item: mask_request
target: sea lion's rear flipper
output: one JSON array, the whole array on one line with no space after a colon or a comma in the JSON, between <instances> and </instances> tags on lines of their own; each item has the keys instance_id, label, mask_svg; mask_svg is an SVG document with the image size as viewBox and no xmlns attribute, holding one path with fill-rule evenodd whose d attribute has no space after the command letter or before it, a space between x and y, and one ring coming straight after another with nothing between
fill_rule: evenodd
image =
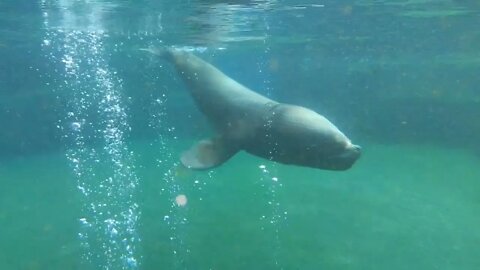
<instances>
[{"instance_id":1,"label":"sea lion's rear flipper","mask_svg":"<svg viewBox=\"0 0 480 270\"><path fill-rule=\"evenodd\" d=\"M188 168L200 170L209 169L219 166L230 158L237 153L239 149L226 141L223 137L216 138L203 140L199 142L193 146L187 151L182 154L181 159L182 164Z\"/></svg>"},{"instance_id":2,"label":"sea lion's rear flipper","mask_svg":"<svg viewBox=\"0 0 480 270\"><path fill-rule=\"evenodd\" d=\"M173 59L173 55L175 52L176 51L172 48L162 47L149 47L147 48L141 48L137 50L142 51L143 51L167 60L172 61Z\"/></svg>"}]
</instances>

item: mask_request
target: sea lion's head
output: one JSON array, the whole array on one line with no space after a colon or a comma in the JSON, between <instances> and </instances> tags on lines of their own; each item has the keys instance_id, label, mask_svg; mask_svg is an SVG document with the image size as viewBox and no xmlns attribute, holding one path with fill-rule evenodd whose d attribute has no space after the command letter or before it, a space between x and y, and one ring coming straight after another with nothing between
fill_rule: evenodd
<instances>
[{"instance_id":1,"label":"sea lion's head","mask_svg":"<svg viewBox=\"0 0 480 270\"><path fill-rule=\"evenodd\" d=\"M350 168L361 155L361 150L360 146L352 144L350 140L334 125L327 119L321 115L309 109L303 107L291 105L281 104L275 110L275 115L272 119L271 135L274 146L274 150L271 159L284 163L330 170L345 170Z\"/></svg>"}]
</instances>

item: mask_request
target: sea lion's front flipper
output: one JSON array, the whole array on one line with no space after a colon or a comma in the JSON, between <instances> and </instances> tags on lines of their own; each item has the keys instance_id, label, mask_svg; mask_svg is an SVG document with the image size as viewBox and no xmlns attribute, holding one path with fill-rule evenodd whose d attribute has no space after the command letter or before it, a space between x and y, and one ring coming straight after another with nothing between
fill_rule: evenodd
<instances>
[{"instance_id":1,"label":"sea lion's front flipper","mask_svg":"<svg viewBox=\"0 0 480 270\"><path fill-rule=\"evenodd\" d=\"M222 136L217 138L203 140L199 142L193 146L187 151L182 154L181 159L182 164L188 168L200 170L209 169L219 166L233 156L239 149L226 141Z\"/></svg>"}]
</instances>

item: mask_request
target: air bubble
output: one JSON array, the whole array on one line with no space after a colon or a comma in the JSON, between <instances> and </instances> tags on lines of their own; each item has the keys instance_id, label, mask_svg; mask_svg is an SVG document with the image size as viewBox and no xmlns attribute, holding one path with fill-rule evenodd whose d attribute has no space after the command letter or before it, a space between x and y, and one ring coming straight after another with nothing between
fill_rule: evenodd
<instances>
[{"instance_id":1,"label":"air bubble","mask_svg":"<svg viewBox=\"0 0 480 270\"><path fill-rule=\"evenodd\" d=\"M70 124L70 128L74 131L77 132L81 130L82 124L81 122L73 122Z\"/></svg>"},{"instance_id":2,"label":"air bubble","mask_svg":"<svg viewBox=\"0 0 480 270\"><path fill-rule=\"evenodd\" d=\"M128 266L133 268L137 268L138 264L136 259L131 257L130 257L128 258L127 259L127 264Z\"/></svg>"}]
</instances>

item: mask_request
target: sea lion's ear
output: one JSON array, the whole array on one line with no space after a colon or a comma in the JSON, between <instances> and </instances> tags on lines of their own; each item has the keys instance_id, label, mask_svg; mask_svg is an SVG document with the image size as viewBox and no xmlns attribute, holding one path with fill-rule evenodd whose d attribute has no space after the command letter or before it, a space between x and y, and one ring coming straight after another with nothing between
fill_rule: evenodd
<instances>
[{"instance_id":1,"label":"sea lion's ear","mask_svg":"<svg viewBox=\"0 0 480 270\"><path fill-rule=\"evenodd\" d=\"M181 159L182 164L188 168L200 170L209 169L219 166L233 156L234 154L238 152L238 148L228 144L222 137L218 137L218 138L202 140L193 146L187 151L182 154Z\"/></svg>"}]
</instances>

